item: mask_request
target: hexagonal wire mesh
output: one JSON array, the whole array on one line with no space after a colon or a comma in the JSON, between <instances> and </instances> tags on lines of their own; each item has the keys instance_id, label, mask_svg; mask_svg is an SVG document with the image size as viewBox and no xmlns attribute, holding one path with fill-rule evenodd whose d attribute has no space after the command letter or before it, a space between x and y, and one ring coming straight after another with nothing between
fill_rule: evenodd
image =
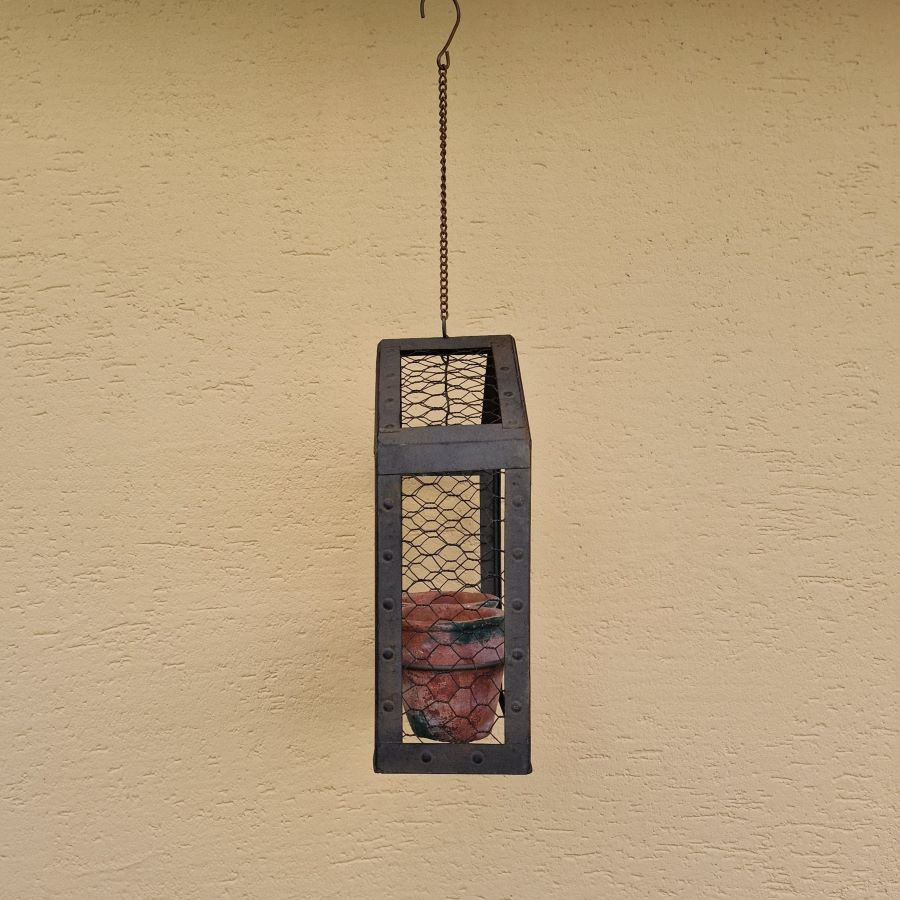
<instances>
[{"instance_id":1,"label":"hexagonal wire mesh","mask_svg":"<svg viewBox=\"0 0 900 900\"><path fill-rule=\"evenodd\" d=\"M486 350L439 354L404 354L401 359L402 428L501 423L500 408L495 391L486 390L486 386L495 383L491 353Z\"/></svg>"},{"instance_id":2,"label":"hexagonal wire mesh","mask_svg":"<svg viewBox=\"0 0 900 900\"><path fill-rule=\"evenodd\" d=\"M403 742L504 742L503 704L504 636L503 583L503 536L504 482L502 470L471 473L405 476L402 483L402 518L403 654L402 683L404 711Z\"/></svg>"}]
</instances>

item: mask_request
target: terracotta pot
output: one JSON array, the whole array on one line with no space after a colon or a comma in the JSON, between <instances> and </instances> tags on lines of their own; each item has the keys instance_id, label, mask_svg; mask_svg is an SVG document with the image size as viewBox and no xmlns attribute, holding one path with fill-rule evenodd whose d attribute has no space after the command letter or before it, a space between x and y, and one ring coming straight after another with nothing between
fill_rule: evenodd
<instances>
[{"instance_id":1,"label":"terracotta pot","mask_svg":"<svg viewBox=\"0 0 900 900\"><path fill-rule=\"evenodd\" d=\"M503 661L504 645L504 613L501 609L477 607L459 604L437 604L427 607L418 607L408 604L403 606L402 643L402 661L404 666L444 670L456 668L469 668L473 665L492 665Z\"/></svg>"},{"instance_id":2,"label":"terracotta pot","mask_svg":"<svg viewBox=\"0 0 900 900\"><path fill-rule=\"evenodd\" d=\"M498 598L475 592L444 593L432 591L403 595L402 658L403 700L411 727L417 736L445 742L467 742L487 737L494 725L503 672L504 650L504 612L497 607Z\"/></svg>"},{"instance_id":3,"label":"terracotta pot","mask_svg":"<svg viewBox=\"0 0 900 900\"><path fill-rule=\"evenodd\" d=\"M502 679L503 663L494 665L444 671L403 667L402 671L403 699L409 724L416 736L444 742L469 742L489 736L497 718L496 711Z\"/></svg>"}]
</instances>

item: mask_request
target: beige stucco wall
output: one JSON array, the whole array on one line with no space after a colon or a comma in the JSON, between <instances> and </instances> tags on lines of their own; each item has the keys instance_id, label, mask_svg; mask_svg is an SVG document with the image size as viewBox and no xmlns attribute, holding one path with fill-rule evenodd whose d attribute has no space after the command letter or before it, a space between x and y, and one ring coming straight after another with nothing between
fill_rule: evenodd
<instances>
[{"instance_id":1,"label":"beige stucco wall","mask_svg":"<svg viewBox=\"0 0 900 900\"><path fill-rule=\"evenodd\" d=\"M381 2L3 2L2 12L0 352L2 442L0 564L0 892L6 897L341 898L898 897L898 625L900 313L894 264L898 229L898 5L893 0L466 4L451 67L452 333L514 332L519 343L534 436L534 775L528 778L387 777L372 774L372 396L376 340L435 333L436 136L433 58L450 22L450 3Z\"/></svg>"}]
</instances>

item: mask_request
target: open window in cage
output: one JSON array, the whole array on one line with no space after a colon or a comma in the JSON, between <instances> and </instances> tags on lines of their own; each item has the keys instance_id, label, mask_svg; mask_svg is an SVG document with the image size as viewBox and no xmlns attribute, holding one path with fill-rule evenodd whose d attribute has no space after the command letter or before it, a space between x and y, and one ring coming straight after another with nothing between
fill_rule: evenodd
<instances>
[{"instance_id":1,"label":"open window in cage","mask_svg":"<svg viewBox=\"0 0 900 900\"><path fill-rule=\"evenodd\" d=\"M376 402L376 544L375 771L383 772L527 774L530 770L529 583L530 537L530 438L515 344L510 336L381 341L378 348Z\"/></svg>"}]
</instances>

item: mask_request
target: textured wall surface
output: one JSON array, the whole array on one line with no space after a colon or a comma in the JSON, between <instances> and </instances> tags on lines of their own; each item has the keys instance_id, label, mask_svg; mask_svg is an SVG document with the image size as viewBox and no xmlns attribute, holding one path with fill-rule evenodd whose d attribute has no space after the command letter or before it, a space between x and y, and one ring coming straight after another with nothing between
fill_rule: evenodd
<instances>
[{"instance_id":1,"label":"textured wall surface","mask_svg":"<svg viewBox=\"0 0 900 900\"><path fill-rule=\"evenodd\" d=\"M4 897L343 898L900 897L898 810L900 567L900 309L898 305L898 4L893 0L466 3L450 72L452 333L514 332L519 343L535 442L534 640L534 775L527 778L384 777L372 774L372 398L376 340L436 333L436 119L434 57L451 21L451 4L403 2L5 2L0 16L3 98L0 108L0 420L2 427L0 570L0 881Z\"/></svg>"}]
</instances>

